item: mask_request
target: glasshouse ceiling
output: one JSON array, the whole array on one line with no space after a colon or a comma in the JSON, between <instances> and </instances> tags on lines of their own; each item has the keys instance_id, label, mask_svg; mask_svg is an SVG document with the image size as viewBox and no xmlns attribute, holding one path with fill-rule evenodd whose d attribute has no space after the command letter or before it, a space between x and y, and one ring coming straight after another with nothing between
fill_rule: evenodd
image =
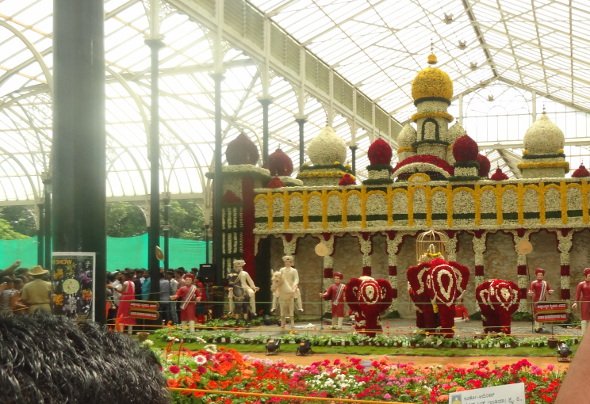
<instances>
[{"instance_id":1,"label":"glasshouse ceiling","mask_svg":"<svg viewBox=\"0 0 590 404\"><path fill-rule=\"evenodd\" d=\"M262 148L262 101L271 100L269 111L270 152L281 147L299 167L299 120L305 119L304 142L311 140L329 122L348 144L357 146L357 176L365 177L368 145L380 135L394 144L396 135L414 111L410 85L417 72L425 67L428 53L435 52L439 65L454 81L454 97L449 112L458 119L492 162L512 177L520 176L515 164L522 153L522 137L537 115L544 111L566 134L566 153L572 170L582 163L590 163L588 112L590 108L590 35L586 29L590 20L590 5L583 1L535 0L524 2L517 0L339 0L164 0L159 14L163 48L159 51L161 190L182 198L207 197L210 187L206 173L212 170L214 143L214 83L212 74L222 72L222 133L224 146L243 131ZM52 119L52 2L45 0L0 1L0 151L0 205L40 203L43 193L43 181L51 171ZM150 176L147 145L150 122L150 50L145 41L150 32L150 0L105 0L106 122L107 146L107 197L112 200L148 200Z\"/></svg>"}]
</instances>

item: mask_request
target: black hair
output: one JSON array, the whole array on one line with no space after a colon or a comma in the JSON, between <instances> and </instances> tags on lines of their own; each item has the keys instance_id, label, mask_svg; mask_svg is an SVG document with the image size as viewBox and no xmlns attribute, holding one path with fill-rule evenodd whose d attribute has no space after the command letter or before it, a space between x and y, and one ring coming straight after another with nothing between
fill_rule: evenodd
<instances>
[{"instance_id":1,"label":"black hair","mask_svg":"<svg viewBox=\"0 0 590 404\"><path fill-rule=\"evenodd\" d=\"M10 315L0 315L0 372L0 403L155 403L168 403L170 399L157 357L151 350L142 347L128 335L110 332L103 326L90 322L77 324L65 317L42 314L16 316Z\"/></svg>"}]
</instances>

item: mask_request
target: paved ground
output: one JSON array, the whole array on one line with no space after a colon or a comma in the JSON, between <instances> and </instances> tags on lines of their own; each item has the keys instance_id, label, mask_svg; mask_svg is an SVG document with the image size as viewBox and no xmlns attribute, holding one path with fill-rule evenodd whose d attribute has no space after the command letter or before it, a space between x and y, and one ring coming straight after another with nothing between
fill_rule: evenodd
<instances>
[{"instance_id":1,"label":"paved ground","mask_svg":"<svg viewBox=\"0 0 590 404\"><path fill-rule=\"evenodd\" d=\"M295 331L313 334L335 333L336 334L353 332L352 326L346 325L342 331L331 330L329 321L321 325L319 319L308 321L304 319L295 323ZM413 319L393 319L382 321L384 333L390 335L398 334L405 335L413 334L418 330ZM466 336L472 336L483 333L483 329L481 321L470 320L466 321L455 322L455 334L457 337ZM552 326L548 324L545 327L545 335L566 336L581 336L581 330L577 328L563 327L558 325ZM530 322L517 321L512 323L512 335L524 337L525 336L539 336L540 334L534 333L532 323ZM243 331L247 333L263 333L270 336L275 335L280 335L290 331L288 328L284 330L276 325L247 328Z\"/></svg>"}]
</instances>

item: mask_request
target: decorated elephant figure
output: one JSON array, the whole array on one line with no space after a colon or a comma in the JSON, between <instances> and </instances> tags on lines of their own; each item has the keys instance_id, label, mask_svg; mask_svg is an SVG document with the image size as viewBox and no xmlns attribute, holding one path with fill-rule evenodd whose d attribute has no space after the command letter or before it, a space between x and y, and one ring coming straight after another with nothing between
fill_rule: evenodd
<instances>
[{"instance_id":1,"label":"decorated elephant figure","mask_svg":"<svg viewBox=\"0 0 590 404\"><path fill-rule=\"evenodd\" d=\"M382 279L375 279L369 276L362 276L359 278L351 278L347 285L345 290L346 296L346 300L354 316L354 326L357 331L371 337L375 336L377 332L382 331L380 320L380 315L388 309L393 299L394 290L388 280Z\"/></svg>"},{"instance_id":2,"label":"decorated elephant figure","mask_svg":"<svg viewBox=\"0 0 590 404\"><path fill-rule=\"evenodd\" d=\"M415 306L416 316L416 326L428 332L433 332L438 326L438 317L435 315L433 306L427 288L427 278L430 267L429 263L422 263L418 265L409 267L407 270L408 290L409 296Z\"/></svg>"},{"instance_id":3,"label":"decorated elephant figure","mask_svg":"<svg viewBox=\"0 0 590 404\"><path fill-rule=\"evenodd\" d=\"M480 309L482 317L483 328L485 333L498 332L509 334L511 333L511 326L512 314L517 311L519 304L519 291L518 287L514 282L500 279L492 279L484 282L476 287L476 299Z\"/></svg>"},{"instance_id":4,"label":"decorated elephant figure","mask_svg":"<svg viewBox=\"0 0 590 404\"><path fill-rule=\"evenodd\" d=\"M435 331L447 337L452 337L454 333L454 324L455 302L463 296L469 280L469 269L459 263L441 258L436 258L409 268L407 272L410 296L417 308L416 326L427 331Z\"/></svg>"}]
</instances>

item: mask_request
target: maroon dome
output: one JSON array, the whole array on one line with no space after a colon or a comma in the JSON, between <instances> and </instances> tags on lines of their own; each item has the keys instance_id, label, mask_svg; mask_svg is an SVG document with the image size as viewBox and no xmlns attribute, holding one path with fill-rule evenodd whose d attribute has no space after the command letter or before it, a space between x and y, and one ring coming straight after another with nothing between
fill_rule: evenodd
<instances>
[{"instance_id":1,"label":"maroon dome","mask_svg":"<svg viewBox=\"0 0 590 404\"><path fill-rule=\"evenodd\" d=\"M370 161L371 165L390 165L392 157L392 150L390 145L383 139L379 138L372 143L369 148L367 154Z\"/></svg>"},{"instance_id":2,"label":"maroon dome","mask_svg":"<svg viewBox=\"0 0 590 404\"><path fill-rule=\"evenodd\" d=\"M492 180L497 181L507 180L508 178L508 176L504 173L502 171L498 166L494 173L491 177Z\"/></svg>"},{"instance_id":3,"label":"maroon dome","mask_svg":"<svg viewBox=\"0 0 590 404\"><path fill-rule=\"evenodd\" d=\"M581 164L579 168L575 170L573 174L572 173L572 177L577 178L585 177L589 177L590 176L590 172L587 170L583 164Z\"/></svg>"},{"instance_id":4,"label":"maroon dome","mask_svg":"<svg viewBox=\"0 0 590 404\"><path fill-rule=\"evenodd\" d=\"M290 157L279 148L268 157L268 168L271 175L276 176L290 176L293 171L293 163Z\"/></svg>"},{"instance_id":5,"label":"maroon dome","mask_svg":"<svg viewBox=\"0 0 590 404\"><path fill-rule=\"evenodd\" d=\"M226 151L226 159L229 165L249 164L254 165L258 162L259 156L258 150L255 144L242 132L233 140L228 145Z\"/></svg>"},{"instance_id":6,"label":"maroon dome","mask_svg":"<svg viewBox=\"0 0 590 404\"><path fill-rule=\"evenodd\" d=\"M479 152L477 143L471 138L467 135L463 135L456 139L454 143L452 148L452 152L454 157L457 162L461 162L476 161Z\"/></svg>"},{"instance_id":7,"label":"maroon dome","mask_svg":"<svg viewBox=\"0 0 590 404\"><path fill-rule=\"evenodd\" d=\"M489 160L486 156L482 154L478 154L477 157L477 161L479 164L479 169L478 173L479 177L486 178L488 177L490 170L491 165Z\"/></svg>"}]
</instances>

